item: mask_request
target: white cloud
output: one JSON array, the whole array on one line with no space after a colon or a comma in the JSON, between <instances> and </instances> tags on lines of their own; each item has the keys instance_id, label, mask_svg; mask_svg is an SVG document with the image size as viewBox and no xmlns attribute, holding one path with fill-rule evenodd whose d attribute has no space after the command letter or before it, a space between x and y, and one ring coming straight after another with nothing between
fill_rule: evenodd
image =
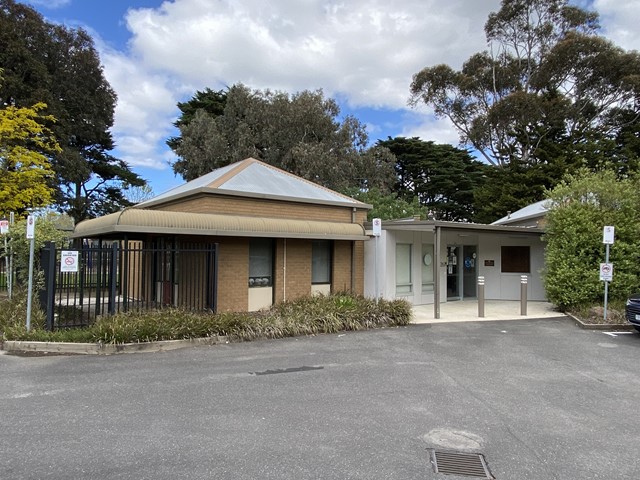
<instances>
[{"instance_id":1,"label":"white cloud","mask_svg":"<svg viewBox=\"0 0 640 480\"><path fill-rule=\"evenodd\" d=\"M606 36L619 46L628 50L640 50L640 31L638 27L640 24L640 9L637 0L594 0L594 9L601 14L601 23L604 29Z\"/></svg>"},{"instance_id":2,"label":"white cloud","mask_svg":"<svg viewBox=\"0 0 640 480\"><path fill-rule=\"evenodd\" d=\"M426 65L443 62L458 64L480 45L484 45L482 26L488 11L498 5L498 0L463 1L407 0L400 2L357 0L342 3L325 0L262 2L224 0L217 3L214 10L206 0L178 0L154 9L130 10L127 17L128 27L132 33L131 50L147 68L165 71L195 85L221 85L241 82L256 88L272 88L293 91L308 88L322 88L330 95L343 93L353 105L405 107L411 75Z\"/></svg>"},{"instance_id":3,"label":"white cloud","mask_svg":"<svg viewBox=\"0 0 640 480\"><path fill-rule=\"evenodd\" d=\"M498 10L501 0L351 0L347 2L332 0L282 0L270 2L245 0L176 0L163 2L158 8L129 9L125 20L131 35L127 52L117 52L101 46L106 76L119 96L114 133L121 156L134 165L167 169L165 140L174 133L172 124L177 114L176 103L191 97L196 89L219 88L241 82L253 88L294 91L322 88L327 95L343 99L353 108L368 107L406 111L411 77L423 67L444 62L458 69L466 58L486 47L483 27L489 12ZM624 48L638 48L640 41L638 29L640 11L633 0L594 0L594 7L601 12L603 25L609 37ZM434 119L425 108L422 114L410 113L403 126L392 129L406 136L417 136L435 141L458 144L457 133L447 121ZM388 132L381 121L369 123L371 135Z\"/></svg>"}]
</instances>

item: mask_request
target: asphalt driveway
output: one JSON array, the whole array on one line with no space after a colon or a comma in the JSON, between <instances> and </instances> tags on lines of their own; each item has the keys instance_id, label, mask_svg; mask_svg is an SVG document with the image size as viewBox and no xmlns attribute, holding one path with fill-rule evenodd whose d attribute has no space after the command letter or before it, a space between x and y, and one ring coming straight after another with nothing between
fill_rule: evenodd
<instances>
[{"instance_id":1,"label":"asphalt driveway","mask_svg":"<svg viewBox=\"0 0 640 480\"><path fill-rule=\"evenodd\" d=\"M81 356L23 357L0 355L0 479L440 479L474 478L434 473L428 450L483 453L492 474L499 479L640 479L638 452L640 425L640 336L636 333L613 335L579 329L570 321L549 319L424 325L375 331L193 348L165 353L90 357Z\"/></svg>"}]
</instances>

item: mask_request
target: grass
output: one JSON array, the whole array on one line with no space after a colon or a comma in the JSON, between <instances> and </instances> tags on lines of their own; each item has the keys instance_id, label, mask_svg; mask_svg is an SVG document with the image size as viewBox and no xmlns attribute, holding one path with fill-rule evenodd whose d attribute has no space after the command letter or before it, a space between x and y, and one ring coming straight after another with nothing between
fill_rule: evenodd
<instances>
[{"instance_id":1,"label":"grass","mask_svg":"<svg viewBox=\"0 0 640 480\"><path fill-rule=\"evenodd\" d=\"M344 294L335 295L307 297L280 303L265 311L251 312L198 313L177 309L167 309L143 312L130 312L102 318L90 327L79 329L66 329L50 332L42 329L42 322L34 323L35 328L27 332L23 321L15 321L19 316L0 315L0 329L6 340L54 341L61 342L80 342L114 344L184 339L224 335L238 341L247 341L259 338L279 338L408 325L411 320L411 305L404 300L380 301ZM18 309L12 307L16 315Z\"/></svg>"}]
</instances>

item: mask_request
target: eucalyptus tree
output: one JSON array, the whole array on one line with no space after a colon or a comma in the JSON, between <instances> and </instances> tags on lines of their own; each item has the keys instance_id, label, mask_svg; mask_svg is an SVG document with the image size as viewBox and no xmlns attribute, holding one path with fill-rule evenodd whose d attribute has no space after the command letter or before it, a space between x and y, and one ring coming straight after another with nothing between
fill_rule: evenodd
<instances>
[{"instance_id":1,"label":"eucalyptus tree","mask_svg":"<svg viewBox=\"0 0 640 480\"><path fill-rule=\"evenodd\" d=\"M523 175L528 185L543 178L538 188L512 192L523 203L541 199L544 189L554 186L566 171L574 171L582 166L596 168L603 163L619 163L622 170L637 166L637 152L624 149L625 130L637 130L640 96L640 54L636 51L625 51L601 36L597 13L569 4L568 0L502 0L500 11L490 14L485 26L487 49L473 55L457 70L447 65L430 66L415 74L412 81L410 102L415 105L425 102L440 117L448 118L458 131L461 143L477 152L489 164L504 168L503 177L514 176L513 181ZM501 196L495 189L487 197L492 203ZM529 169L537 170L533 176L528 176Z\"/></svg>"}]
</instances>

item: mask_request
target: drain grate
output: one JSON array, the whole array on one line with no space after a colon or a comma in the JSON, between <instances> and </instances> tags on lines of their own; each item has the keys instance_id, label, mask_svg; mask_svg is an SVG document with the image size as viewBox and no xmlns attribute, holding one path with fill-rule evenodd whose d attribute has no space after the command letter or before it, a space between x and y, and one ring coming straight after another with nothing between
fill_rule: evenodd
<instances>
[{"instance_id":1,"label":"drain grate","mask_svg":"<svg viewBox=\"0 0 640 480\"><path fill-rule=\"evenodd\" d=\"M430 454L435 473L474 477L494 480L495 478L490 472L483 455L481 454L453 452L437 451L433 449L429 449Z\"/></svg>"}]
</instances>

